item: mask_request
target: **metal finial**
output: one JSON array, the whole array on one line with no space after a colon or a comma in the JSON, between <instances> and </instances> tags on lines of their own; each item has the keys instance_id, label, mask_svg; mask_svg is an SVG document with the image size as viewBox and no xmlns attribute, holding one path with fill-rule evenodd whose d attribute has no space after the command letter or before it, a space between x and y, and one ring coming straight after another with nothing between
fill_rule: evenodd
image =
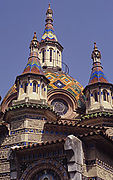
<instances>
[{"instance_id":1,"label":"metal finial","mask_svg":"<svg viewBox=\"0 0 113 180\"><path fill-rule=\"evenodd\" d=\"M34 32L34 34L33 39L37 39L36 32Z\"/></svg>"},{"instance_id":2,"label":"metal finial","mask_svg":"<svg viewBox=\"0 0 113 180\"><path fill-rule=\"evenodd\" d=\"M94 50L96 50L97 49L96 42L94 42Z\"/></svg>"},{"instance_id":3,"label":"metal finial","mask_svg":"<svg viewBox=\"0 0 113 180\"><path fill-rule=\"evenodd\" d=\"M49 8L47 9L51 9L50 4L49 2Z\"/></svg>"}]
</instances>

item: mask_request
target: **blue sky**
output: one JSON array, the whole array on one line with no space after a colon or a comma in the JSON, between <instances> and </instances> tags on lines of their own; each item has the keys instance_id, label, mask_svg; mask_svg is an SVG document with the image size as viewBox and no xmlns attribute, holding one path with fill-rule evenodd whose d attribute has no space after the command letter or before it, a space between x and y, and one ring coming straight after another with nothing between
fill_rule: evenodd
<instances>
[{"instance_id":1,"label":"blue sky","mask_svg":"<svg viewBox=\"0 0 113 180\"><path fill-rule=\"evenodd\" d=\"M46 12L50 1L54 14L53 13L54 21L54 27L58 40L64 48L63 55L63 61L69 66L70 70L70 75L80 82L84 87L88 83L92 66L91 53L93 49L93 44L96 40L99 50L101 51L102 57L101 61L104 68L105 74L109 82L113 83L113 18L113 0L94 0L96 1L90 0L29 0L5 0L0 2L0 67L0 94L3 98L7 92L14 83L17 75L21 74L27 62L27 59L29 55L29 45L35 31L37 32L39 42L44 31Z\"/></svg>"}]
</instances>

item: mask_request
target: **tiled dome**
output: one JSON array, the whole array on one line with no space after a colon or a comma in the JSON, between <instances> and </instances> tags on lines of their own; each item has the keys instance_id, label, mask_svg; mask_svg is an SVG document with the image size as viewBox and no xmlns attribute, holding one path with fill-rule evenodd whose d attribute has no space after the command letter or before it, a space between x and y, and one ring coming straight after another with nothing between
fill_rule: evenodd
<instances>
[{"instance_id":1,"label":"tiled dome","mask_svg":"<svg viewBox=\"0 0 113 180\"><path fill-rule=\"evenodd\" d=\"M75 96L75 98L78 102L79 96L83 90L83 86L80 83L70 76L68 74L55 72L46 72L45 76L46 74L46 76L50 81L48 88L48 92L53 89L62 89L67 91L72 94L74 98Z\"/></svg>"}]
</instances>

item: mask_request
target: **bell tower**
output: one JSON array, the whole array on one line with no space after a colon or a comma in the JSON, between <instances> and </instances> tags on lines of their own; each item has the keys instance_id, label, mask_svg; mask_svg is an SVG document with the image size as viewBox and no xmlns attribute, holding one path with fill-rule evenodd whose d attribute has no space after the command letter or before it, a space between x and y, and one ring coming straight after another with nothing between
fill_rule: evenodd
<instances>
[{"instance_id":1,"label":"bell tower","mask_svg":"<svg viewBox=\"0 0 113 180\"><path fill-rule=\"evenodd\" d=\"M56 36L55 33L53 26L53 12L50 6L50 3L46 13L46 21L45 19L46 24L45 25L45 29L43 35L41 39L41 42L39 44L39 57L41 65L44 68L42 69L46 69L61 70L62 68L62 54L63 48L58 41Z\"/></svg>"},{"instance_id":2,"label":"bell tower","mask_svg":"<svg viewBox=\"0 0 113 180\"><path fill-rule=\"evenodd\" d=\"M113 85L109 83L104 74L102 65L101 64L101 54L96 45L96 43L94 43L94 49L92 53L91 57L93 61L93 65L91 75L89 80L89 84L85 87L84 92L84 93L86 97L86 113L101 112L109 112L113 111L113 105L112 98L113 100L112 93Z\"/></svg>"}]
</instances>

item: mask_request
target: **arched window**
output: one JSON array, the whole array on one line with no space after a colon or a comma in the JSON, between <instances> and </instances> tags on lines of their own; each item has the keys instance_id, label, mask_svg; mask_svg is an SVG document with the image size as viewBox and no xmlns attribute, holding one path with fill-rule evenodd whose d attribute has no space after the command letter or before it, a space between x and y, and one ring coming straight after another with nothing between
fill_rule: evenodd
<instances>
[{"instance_id":1,"label":"arched window","mask_svg":"<svg viewBox=\"0 0 113 180\"><path fill-rule=\"evenodd\" d=\"M33 92L36 92L36 83L34 81L33 86Z\"/></svg>"},{"instance_id":2,"label":"arched window","mask_svg":"<svg viewBox=\"0 0 113 180\"><path fill-rule=\"evenodd\" d=\"M45 51L46 50L42 49L42 63L46 62L45 61Z\"/></svg>"},{"instance_id":3,"label":"arched window","mask_svg":"<svg viewBox=\"0 0 113 180\"><path fill-rule=\"evenodd\" d=\"M108 101L108 92L105 90L103 90L103 99L104 101Z\"/></svg>"},{"instance_id":4,"label":"arched window","mask_svg":"<svg viewBox=\"0 0 113 180\"><path fill-rule=\"evenodd\" d=\"M58 65L59 57L59 51L57 51L57 63Z\"/></svg>"},{"instance_id":5,"label":"arched window","mask_svg":"<svg viewBox=\"0 0 113 180\"><path fill-rule=\"evenodd\" d=\"M27 83L25 83L24 86L24 93L27 93Z\"/></svg>"},{"instance_id":6,"label":"arched window","mask_svg":"<svg viewBox=\"0 0 113 180\"><path fill-rule=\"evenodd\" d=\"M90 104L90 96L88 92L86 96L87 103L88 107Z\"/></svg>"},{"instance_id":7,"label":"arched window","mask_svg":"<svg viewBox=\"0 0 113 180\"><path fill-rule=\"evenodd\" d=\"M52 49L50 49L50 62L52 62Z\"/></svg>"},{"instance_id":8,"label":"arched window","mask_svg":"<svg viewBox=\"0 0 113 180\"><path fill-rule=\"evenodd\" d=\"M98 98L97 93L95 90L94 95L95 102L98 102Z\"/></svg>"},{"instance_id":9,"label":"arched window","mask_svg":"<svg viewBox=\"0 0 113 180\"><path fill-rule=\"evenodd\" d=\"M44 87L45 87L43 83L42 85L42 94L44 97Z\"/></svg>"}]
</instances>

